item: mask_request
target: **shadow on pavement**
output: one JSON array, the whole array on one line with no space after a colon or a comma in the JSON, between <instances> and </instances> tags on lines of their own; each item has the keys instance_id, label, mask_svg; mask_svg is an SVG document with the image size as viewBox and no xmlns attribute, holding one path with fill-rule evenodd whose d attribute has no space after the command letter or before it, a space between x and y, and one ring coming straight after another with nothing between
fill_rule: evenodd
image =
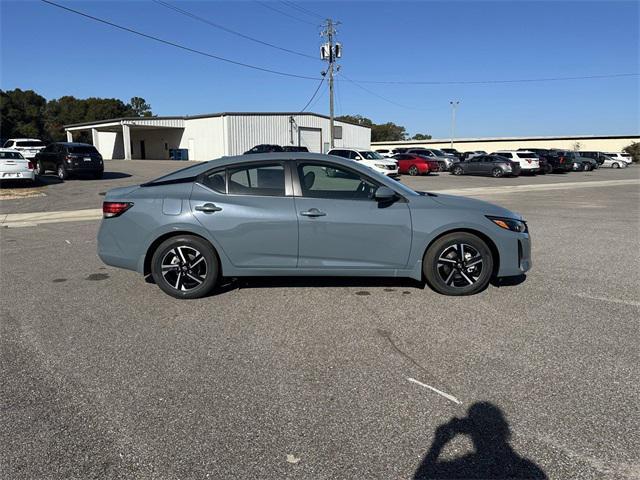
<instances>
[{"instance_id":1,"label":"shadow on pavement","mask_svg":"<svg viewBox=\"0 0 640 480\"><path fill-rule=\"evenodd\" d=\"M499 288L504 287L516 286L522 284L526 280L527 276L523 273L522 275L506 277L494 278L490 282L492 286Z\"/></svg>"},{"instance_id":2,"label":"shadow on pavement","mask_svg":"<svg viewBox=\"0 0 640 480\"><path fill-rule=\"evenodd\" d=\"M467 417L460 419L455 417L437 428L433 442L414 475L414 480L441 479L546 479L547 477L543 470L533 462L517 454L508 442L511 432L502 410L489 402L477 402L468 408ZM471 437L475 451L453 460L438 460L443 448L459 434Z\"/></svg>"}]
</instances>

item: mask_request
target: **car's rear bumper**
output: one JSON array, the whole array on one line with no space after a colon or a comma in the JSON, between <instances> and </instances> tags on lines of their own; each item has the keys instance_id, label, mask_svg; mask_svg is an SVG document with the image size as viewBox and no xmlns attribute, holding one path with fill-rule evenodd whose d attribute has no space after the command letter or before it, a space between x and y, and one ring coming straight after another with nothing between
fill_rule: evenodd
<instances>
[{"instance_id":1,"label":"car's rear bumper","mask_svg":"<svg viewBox=\"0 0 640 480\"><path fill-rule=\"evenodd\" d=\"M22 171L4 172L0 172L0 180L7 181L34 181L36 177L34 170L20 170Z\"/></svg>"}]
</instances>

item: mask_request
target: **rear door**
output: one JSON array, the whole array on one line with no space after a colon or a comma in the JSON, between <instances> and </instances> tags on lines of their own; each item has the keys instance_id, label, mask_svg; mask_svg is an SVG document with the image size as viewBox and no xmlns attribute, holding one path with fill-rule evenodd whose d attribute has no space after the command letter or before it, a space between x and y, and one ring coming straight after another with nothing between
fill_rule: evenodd
<instances>
[{"instance_id":1,"label":"rear door","mask_svg":"<svg viewBox=\"0 0 640 480\"><path fill-rule=\"evenodd\" d=\"M299 183L300 192L296 192L295 203L299 226L299 268L311 268L332 269L355 268L393 269L406 267L412 239L411 219L408 205L403 199L386 206L380 206L372 196L379 184L368 177L358 172L333 163L317 161L299 161L293 174Z\"/></svg>"},{"instance_id":2,"label":"rear door","mask_svg":"<svg viewBox=\"0 0 640 480\"><path fill-rule=\"evenodd\" d=\"M237 166L213 171L194 184L190 202L191 210L196 219L206 228L221 246L225 254L234 266L250 268L296 268L298 252L298 223L290 182L284 181L288 176L285 167L285 162L261 162Z\"/></svg>"}]
</instances>

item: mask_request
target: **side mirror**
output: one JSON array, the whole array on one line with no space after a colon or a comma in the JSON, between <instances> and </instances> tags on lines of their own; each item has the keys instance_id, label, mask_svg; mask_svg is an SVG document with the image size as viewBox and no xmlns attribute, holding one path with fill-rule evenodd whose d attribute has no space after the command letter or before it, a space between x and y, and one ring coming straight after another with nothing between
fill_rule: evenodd
<instances>
[{"instance_id":1,"label":"side mirror","mask_svg":"<svg viewBox=\"0 0 640 480\"><path fill-rule=\"evenodd\" d=\"M395 200L397 197L396 193L388 187L384 186L380 186L376 191L374 196L376 201L381 202L389 202Z\"/></svg>"}]
</instances>

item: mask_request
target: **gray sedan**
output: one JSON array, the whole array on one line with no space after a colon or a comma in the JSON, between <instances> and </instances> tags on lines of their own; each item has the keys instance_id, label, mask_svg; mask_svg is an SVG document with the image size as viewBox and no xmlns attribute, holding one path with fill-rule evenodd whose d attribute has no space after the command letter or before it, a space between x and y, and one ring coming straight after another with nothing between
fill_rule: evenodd
<instances>
[{"instance_id":1,"label":"gray sedan","mask_svg":"<svg viewBox=\"0 0 640 480\"><path fill-rule=\"evenodd\" d=\"M484 289L492 277L520 276L531 267L530 240L526 223L519 215L492 204L473 199L414 191L400 183L352 161L324 155L304 153L270 153L224 158L194 165L144 184L109 190L103 204L104 217L98 235L98 254L106 264L136 271L152 278L163 291L177 298L198 298L211 293L220 277L263 276L366 276L407 277L426 282L436 291L450 295L469 295Z\"/></svg>"},{"instance_id":2,"label":"gray sedan","mask_svg":"<svg viewBox=\"0 0 640 480\"><path fill-rule=\"evenodd\" d=\"M479 155L467 159L454 165L451 171L452 174L457 175L469 174L478 175L490 175L497 178L504 176L516 176L520 174L521 168L519 162L514 162L507 158L497 155Z\"/></svg>"}]
</instances>

